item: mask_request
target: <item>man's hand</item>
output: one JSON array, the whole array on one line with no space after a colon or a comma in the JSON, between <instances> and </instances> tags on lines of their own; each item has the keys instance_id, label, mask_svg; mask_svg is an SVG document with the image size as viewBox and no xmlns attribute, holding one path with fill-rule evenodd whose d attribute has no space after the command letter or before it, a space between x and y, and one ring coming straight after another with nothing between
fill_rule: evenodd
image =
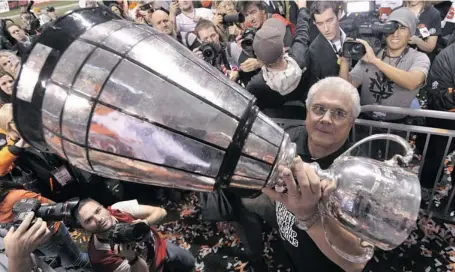
<instances>
[{"instance_id":1,"label":"man's hand","mask_svg":"<svg viewBox=\"0 0 455 272\"><path fill-rule=\"evenodd\" d=\"M239 76L239 72L237 71L231 71L229 74L229 78L230 80L235 82L236 81L238 80Z\"/></svg>"},{"instance_id":2,"label":"man's hand","mask_svg":"<svg viewBox=\"0 0 455 272\"><path fill-rule=\"evenodd\" d=\"M5 248L6 254L9 258L29 258L30 254L38 248L42 244L49 239L53 235L47 227L47 223L40 218L38 218L34 224L30 228L30 225L34 217L34 213L30 211L27 215L24 220L15 231L13 226L7 234L4 239Z\"/></svg>"},{"instance_id":3,"label":"man's hand","mask_svg":"<svg viewBox=\"0 0 455 272\"><path fill-rule=\"evenodd\" d=\"M204 59L204 58L203 54L199 48L195 48L194 50L193 48L193 52L198 58L203 59Z\"/></svg>"},{"instance_id":4,"label":"man's hand","mask_svg":"<svg viewBox=\"0 0 455 272\"><path fill-rule=\"evenodd\" d=\"M307 1L305 0L294 0L294 1L298 7L299 9L304 8L308 7L307 6Z\"/></svg>"},{"instance_id":5,"label":"man's hand","mask_svg":"<svg viewBox=\"0 0 455 272\"><path fill-rule=\"evenodd\" d=\"M237 37L240 33L241 32L236 25L233 25L228 27L228 31L229 35L235 36Z\"/></svg>"},{"instance_id":6,"label":"man's hand","mask_svg":"<svg viewBox=\"0 0 455 272\"><path fill-rule=\"evenodd\" d=\"M366 50L366 54L361 59L367 63L375 64L375 62L379 61L379 58L377 58L373 50L369 44L366 41L359 39L354 40L362 44L363 44Z\"/></svg>"},{"instance_id":7,"label":"man's hand","mask_svg":"<svg viewBox=\"0 0 455 272\"><path fill-rule=\"evenodd\" d=\"M247 60L240 65L240 69L245 72L251 72L257 69L261 68L261 65L259 61L255 58L248 58Z\"/></svg>"},{"instance_id":8,"label":"man's hand","mask_svg":"<svg viewBox=\"0 0 455 272\"><path fill-rule=\"evenodd\" d=\"M212 21L215 26L218 26L222 24L223 20L223 16L219 14L218 14L214 16L213 15Z\"/></svg>"},{"instance_id":9,"label":"man's hand","mask_svg":"<svg viewBox=\"0 0 455 272\"><path fill-rule=\"evenodd\" d=\"M171 15L175 16L176 13L178 8L179 8L179 4L178 1L174 1L170 3L169 12Z\"/></svg>"},{"instance_id":10,"label":"man's hand","mask_svg":"<svg viewBox=\"0 0 455 272\"><path fill-rule=\"evenodd\" d=\"M310 165L303 162L300 157L294 158L293 170L293 174L290 169L279 166L287 189L287 193L279 193L272 189L268 188L264 188L262 191L272 199L281 203L300 220L306 220L317 212L317 206L322 197L327 197L334 189L333 183L326 180L321 180ZM293 179L295 175L297 182Z\"/></svg>"},{"instance_id":11,"label":"man's hand","mask_svg":"<svg viewBox=\"0 0 455 272\"><path fill-rule=\"evenodd\" d=\"M413 36L413 38L412 36L408 42L408 44L412 45L416 45L422 42L423 41L420 37L416 36Z\"/></svg>"},{"instance_id":12,"label":"man's hand","mask_svg":"<svg viewBox=\"0 0 455 272\"><path fill-rule=\"evenodd\" d=\"M114 248L114 253L119 256L124 258L130 261L134 260L137 256L139 256L138 252L133 248L135 247L134 245L126 244L121 244L119 245L115 245Z\"/></svg>"}]
</instances>

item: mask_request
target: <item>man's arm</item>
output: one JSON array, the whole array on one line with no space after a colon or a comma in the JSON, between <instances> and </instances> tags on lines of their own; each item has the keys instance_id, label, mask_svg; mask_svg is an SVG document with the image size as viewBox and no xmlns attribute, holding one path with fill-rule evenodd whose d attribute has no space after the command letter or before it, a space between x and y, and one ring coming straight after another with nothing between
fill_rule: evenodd
<instances>
[{"instance_id":1,"label":"man's arm","mask_svg":"<svg viewBox=\"0 0 455 272\"><path fill-rule=\"evenodd\" d=\"M144 220L146 221L148 225L154 225L160 222L167 214L166 210L160 207L157 207L145 205L139 205L138 213L134 215L135 218Z\"/></svg>"},{"instance_id":2,"label":"man's arm","mask_svg":"<svg viewBox=\"0 0 455 272\"><path fill-rule=\"evenodd\" d=\"M296 28L296 34L293 40L291 48L291 52L294 58L299 65L300 68L307 68L309 61L309 24L310 16L307 8L306 7L306 1L301 1L296 1L296 3L299 7L299 10Z\"/></svg>"},{"instance_id":3,"label":"man's arm","mask_svg":"<svg viewBox=\"0 0 455 272\"><path fill-rule=\"evenodd\" d=\"M419 49L425 52L429 53L433 52L437 44L438 36L431 36L429 37L425 40L421 39L420 37L414 36L409 43L411 44L415 44Z\"/></svg>"},{"instance_id":4,"label":"man's arm","mask_svg":"<svg viewBox=\"0 0 455 272\"><path fill-rule=\"evenodd\" d=\"M357 88L361 85L363 74L363 64L361 61L357 62L356 66L353 68L351 72L349 72L350 62L350 60L346 58L342 57L341 58L339 77L340 77L351 83L355 88Z\"/></svg>"},{"instance_id":5,"label":"man's arm","mask_svg":"<svg viewBox=\"0 0 455 272\"><path fill-rule=\"evenodd\" d=\"M322 222L318 220L311 228L307 230L307 233L326 257L339 266L345 271L351 272L358 272L363 270L366 264L353 263L345 259L335 252L328 243L325 236L324 230L322 226ZM343 229L331 219L325 218L325 225L328 230L329 228L329 235L332 243L339 246L340 250L355 255L361 255L362 250L361 249L358 238Z\"/></svg>"},{"instance_id":6,"label":"man's arm","mask_svg":"<svg viewBox=\"0 0 455 272\"><path fill-rule=\"evenodd\" d=\"M359 39L356 40L363 44L366 49L366 53L362 60L366 62L374 65L386 76L392 81L396 84L405 89L411 91L415 90L424 84L426 78L426 74L429 68L430 62L428 58L424 53L418 59L414 60L414 64L409 71L402 70L384 62L376 56L373 50L367 42ZM426 72L423 72L424 69Z\"/></svg>"}]
</instances>

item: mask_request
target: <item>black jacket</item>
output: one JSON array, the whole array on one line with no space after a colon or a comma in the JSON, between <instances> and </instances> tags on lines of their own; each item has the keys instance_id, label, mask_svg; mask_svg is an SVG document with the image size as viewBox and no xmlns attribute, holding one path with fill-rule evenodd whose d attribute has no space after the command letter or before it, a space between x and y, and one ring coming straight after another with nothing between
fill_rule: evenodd
<instances>
[{"instance_id":1,"label":"black jacket","mask_svg":"<svg viewBox=\"0 0 455 272\"><path fill-rule=\"evenodd\" d=\"M304 87L304 75L303 75L297 88L289 94L284 96L270 88L264 79L262 69L258 74L254 76L245 88L256 97L258 107L262 110L270 108L280 108L285 103L289 101L305 101L307 93L306 94ZM298 64L302 69L307 67L308 62L309 26L309 13L306 8L302 8L299 12L298 21L296 27L296 33L289 54Z\"/></svg>"},{"instance_id":2,"label":"black jacket","mask_svg":"<svg viewBox=\"0 0 455 272\"><path fill-rule=\"evenodd\" d=\"M315 39L309 46L309 53L308 76L307 87L308 89L315 83L319 80L329 76L339 76L339 66L337 63L337 57L332 46L323 35L319 34Z\"/></svg>"},{"instance_id":3,"label":"black jacket","mask_svg":"<svg viewBox=\"0 0 455 272\"><path fill-rule=\"evenodd\" d=\"M455 44L452 44L439 53L432 64L427 80L427 85L426 87L428 99L428 108L434 110L447 111L455 109L455 58L454 60L455 52ZM453 88L451 93L448 88Z\"/></svg>"}]
</instances>

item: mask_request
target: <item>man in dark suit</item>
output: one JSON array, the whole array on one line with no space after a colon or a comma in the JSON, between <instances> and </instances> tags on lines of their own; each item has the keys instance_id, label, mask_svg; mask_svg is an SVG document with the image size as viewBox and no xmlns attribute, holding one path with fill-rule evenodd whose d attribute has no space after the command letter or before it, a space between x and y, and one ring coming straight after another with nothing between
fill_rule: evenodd
<instances>
[{"instance_id":1,"label":"man in dark suit","mask_svg":"<svg viewBox=\"0 0 455 272\"><path fill-rule=\"evenodd\" d=\"M339 72L339 61L338 59L341 55L342 49L342 45L346 38L346 35L340 27L341 12L339 2L331 1L316 1L312 3L310 10L310 16L319 31L319 35L314 39L309 48L309 73L308 88L309 88L320 79L331 76L337 76Z\"/></svg>"}]
</instances>

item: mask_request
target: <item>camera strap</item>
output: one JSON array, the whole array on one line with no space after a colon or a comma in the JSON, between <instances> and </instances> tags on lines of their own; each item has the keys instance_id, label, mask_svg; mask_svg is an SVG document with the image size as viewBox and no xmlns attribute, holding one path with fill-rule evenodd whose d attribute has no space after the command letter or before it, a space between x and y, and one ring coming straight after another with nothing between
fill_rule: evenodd
<instances>
[{"instance_id":1,"label":"camera strap","mask_svg":"<svg viewBox=\"0 0 455 272\"><path fill-rule=\"evenodd\" d=\"M381 58L381 61L385 61L383 60L387 57L390 59L397 59L394 64L393 64L389 62L389 65L392 65L393 67L397 67L400 62L402 61L403 57L407 54L409 50L409 46L407 46L400 55L399 57L391 57L387 56L387 50L388 49L384 48ZM389 79L383 72L382 74L382 79L380 83L380 86L381 90L385 88ZM381 103L382 99L383 98L379 97L378 102L379 106Z\"/></svg>"}]
</instances>

